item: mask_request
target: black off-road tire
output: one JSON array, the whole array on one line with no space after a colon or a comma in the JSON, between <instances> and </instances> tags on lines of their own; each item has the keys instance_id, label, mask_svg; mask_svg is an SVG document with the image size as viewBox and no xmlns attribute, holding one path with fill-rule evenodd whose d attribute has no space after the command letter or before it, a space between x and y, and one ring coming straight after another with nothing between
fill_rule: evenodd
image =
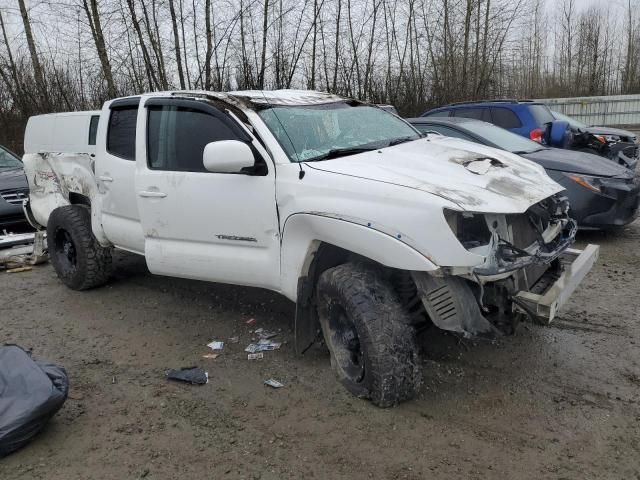
<instances>
[{"instance_id":1,"label":"black off-road tire","mask_svg":"<svg viewBox=\"0 0 640 480\"><path fill-rule=\"evenodd\" d=\"M371 400L378 407L390 407L414 397L419 388L421 380L415 331L410 324L410 318L403 308L391 285L375 267L362 264L347 263L327 270L321 274L317 286L317 306L324 337L331 354L331 363L341 382L353 395Z\"/></svg>"},{"instance_id":2,"label":"black off-road tire","mask_svg":"<svg viewBox=\"0 0 640 480\"><path fill-rule=\"evenodd\" d=\"M76 290L84 290L100 286L108 282L112 269L112 248L105 248L98 243L91 230L91 215L88 207L80 205L68 205L56 209L51 213L47 225L47 241L50 259L58 276L67 287Z\"/></svg>"}]
</instances>

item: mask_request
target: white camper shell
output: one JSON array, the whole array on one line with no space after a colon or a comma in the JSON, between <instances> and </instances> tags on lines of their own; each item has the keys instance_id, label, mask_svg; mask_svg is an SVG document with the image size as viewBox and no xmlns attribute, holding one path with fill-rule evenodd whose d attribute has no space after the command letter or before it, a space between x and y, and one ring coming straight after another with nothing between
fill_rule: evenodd
<instances>
[{"instance_id":1,"label":"white camper shell","mask_svg":"<svg viewBox=\"0 0 640 480\"><path fill-rule=\"evenodd\" d=\"M73 112L39 115L30 118L27 124L24 141L24 150L26 154L49 153L80 154L96 154L96 135L101 111L82 111L80 112Z\"/></svg>"}]
</instances>

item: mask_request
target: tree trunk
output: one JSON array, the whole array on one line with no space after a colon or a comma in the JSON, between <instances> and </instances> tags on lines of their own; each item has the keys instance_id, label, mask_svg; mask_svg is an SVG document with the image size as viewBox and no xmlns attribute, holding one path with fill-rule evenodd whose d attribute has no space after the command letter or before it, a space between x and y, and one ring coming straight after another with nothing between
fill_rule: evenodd
<instances>
[{"instance_id":1,"label":"tree trunk","mask_svg":"<svg viewBox=\"0 0 640 480\"><path fill-rule=\"evenodd\" d=\"M94 42L105 80L107 84L107 88L109 97L113 98L117 97L117 91L113 77L110 62L107 53L103 34L98 6L96 0L90 0L90 6L87 2L87 0L83 0L83 7L88 20Z\"/></svg>"},{"instance_id":2,"label":"tree trunk","mask_svg":"<svg viewBox=\"0 0 640 480\"><path fill-rule=\"evenodd\" d=\"M211 90L211 61L213 52L212 41L211 12L211 0L205 0L205 28L206 42L205 65L205 90Z\"/></svg>"},{"instance_id":3,"label":"tree trunk","mask_svg":"<svg viewBox=\"0 0 640 480\"><path fill-rule=\"evenodd\" d=\"M182 64L181 57L180 41L174 4L174 0L168 0L173 30L174 40L174 45L176 58L176 62L179 76L180 88L184 90L185 88L185 81Z\"/></svg>"},{"instance_id":4,"label":"tree trunk","mask_svg":"<svg viewBox=\"0 0 640 480\"><path fill-rule=\"evenodd\" d=\"M145 44L144 39L135 10L134 0L126 0L134 28L138 37L139 44L143 54L143 58L150 85L152 89L161 88L161 87L152 65L148 50Z\"/></svg>"},{"instance_id":5,"label":"tree trunk","mask_svg":"<svg viewBox=\"0 0 640 480\"><path fill-rule=\"evenodd\" d=\"M268 24L268 14L269 0L264 0L263 24L262 33L262 49L261 56L260 71L258 81L258 85L260 89L264 89L264 82L266 63L267 38Z\"/></svg>"},{"instance_id":6,"label":"tree trunk","mask_svg":"<svg viewBox=\"0 0 640 480\"><path fill-rule=\"evenodd\" d=\"M43 74L42 67L39 60L27 10L24 0L18 0L21 15L31 59L32 67L34 72L34 76L39 93L42 97L44 103L43 105L47 110L50 106L49 96Z\"/></svg>"},{"instance_id":7,"label":"tree trunk","mask_svg":"<svg viewBox=\"0 0 640 480\"><path fill-rule=\"evenodd\" d=\"M334 58L335 62L333 75L332 88L334 94L337 90L337 81L339 62L340 28L341 14L342 0L337 0L336 28L335 43L335 47Z\"/></svg>"}]
</instances>

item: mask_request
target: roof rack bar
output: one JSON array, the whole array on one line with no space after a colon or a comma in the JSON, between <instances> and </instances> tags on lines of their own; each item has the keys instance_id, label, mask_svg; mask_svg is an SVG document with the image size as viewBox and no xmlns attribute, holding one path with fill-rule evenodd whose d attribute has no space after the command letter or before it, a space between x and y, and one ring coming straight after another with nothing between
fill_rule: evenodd
<instances>
[{"instance_id":1,"label":"roof rack bar","mask_svg":"<svg viewBox=\"0 0 640 480\"><path fill-rule=\"evenodd\" d=\"M476 100L470 101L456 102L448 104L447 106L452 106L469 104L486 103L518 103L518 100L514 99L497 99L493 100Z\"/></svg>"}]
</instances>

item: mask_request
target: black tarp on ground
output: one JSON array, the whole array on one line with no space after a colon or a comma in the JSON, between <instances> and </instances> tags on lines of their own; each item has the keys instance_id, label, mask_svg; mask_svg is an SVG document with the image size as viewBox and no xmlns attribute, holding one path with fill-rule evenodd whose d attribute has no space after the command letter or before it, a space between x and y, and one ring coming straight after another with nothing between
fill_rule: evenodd
<instances>
[{"instance_id":1,"label":"black tarp on ground","mask_svg":"<svg viewBox=\"0 0 640 480\"><path fill-rule=\"evenodd\" d=\"M68 380L64 368L47 363L34 361L27 352L17 346L9 345L0 347L0 457L5 456L26 445L45 425L48 420L61 408L67 397L68 387Z\"/></svg>"}]
</instances>

